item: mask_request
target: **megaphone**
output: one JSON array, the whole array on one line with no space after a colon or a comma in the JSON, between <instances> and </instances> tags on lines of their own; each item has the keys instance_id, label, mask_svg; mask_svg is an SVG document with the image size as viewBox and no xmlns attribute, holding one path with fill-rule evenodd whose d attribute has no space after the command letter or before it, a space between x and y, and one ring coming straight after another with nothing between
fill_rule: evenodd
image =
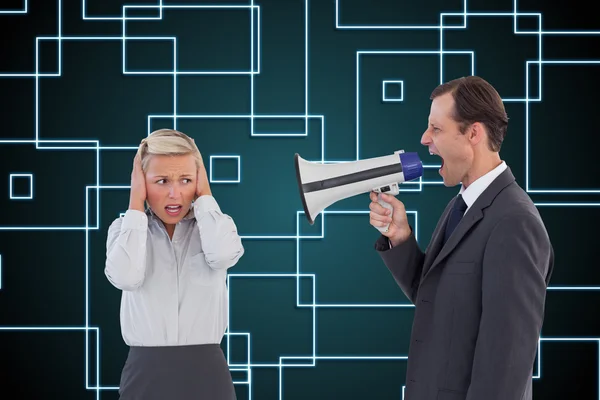
<instances>
[{"instance_id":1,"label":"megaphone","mask_svg":"<svg viewBox=\"0 0 600 400\"><path fill-rule=\"evenodd\" d=\"M390 204L382 200L381 193L396 195L399 193L399 184L419 178L423 175L423 165L417 153L406 153L402 150L398 150L391 155L337 164L325 164L310 162L302 158L296 153L294 157L295 161L296 175L304 211L309 223L313 225L316 218L324 209L337 201L356 195L373 191L378 192L378 203L390 210L390 216L393 211ZM389 225L376 228L382 232L387 232Z\"/></svg>"}]
</instances>

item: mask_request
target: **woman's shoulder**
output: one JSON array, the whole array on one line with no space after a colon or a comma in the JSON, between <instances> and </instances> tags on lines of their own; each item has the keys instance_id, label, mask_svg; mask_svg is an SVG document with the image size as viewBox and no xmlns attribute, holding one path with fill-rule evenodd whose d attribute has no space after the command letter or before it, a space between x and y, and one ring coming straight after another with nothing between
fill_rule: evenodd
<instances>
[{"instance_id":1,"label":"woman's shoulder","mask_svg":"<svg viewBox=\"0 0 600 400\"><path fill-rule=\"evenodd\" d=\"M148 227L148 217L147 212L143 212L138 210L132 210L130 209L120 215L112 221L109 227L109 231L114 230L119 230L123 227L134 229L140 229Z\"/></svg>"}]
</instances>

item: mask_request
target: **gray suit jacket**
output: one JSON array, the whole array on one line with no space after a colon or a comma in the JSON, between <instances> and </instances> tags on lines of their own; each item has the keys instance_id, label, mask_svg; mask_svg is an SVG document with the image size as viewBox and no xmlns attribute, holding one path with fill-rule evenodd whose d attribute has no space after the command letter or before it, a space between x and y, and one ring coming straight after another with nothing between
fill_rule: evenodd
<instances>
[{"instance_id":1,"label":"gray suit jacket","mask_svg":"<svg viewBox=\"0 0 600 400\"><path fill-rule=\"evenodd\" d=\"M421 251L413 235L399 246L389 249L387 238L382 235L374 246L400 287L415 307L407 370L405 400L532 400L532 373L544 316L546 291L553 268L554 254L548 235L537 209L529 197L517 184L511 171L508 167L478 198L467 212L446 244L442 247L445 225L455 199L451 200L439 221L425 252Z\"/></svg>"}]
</instances>

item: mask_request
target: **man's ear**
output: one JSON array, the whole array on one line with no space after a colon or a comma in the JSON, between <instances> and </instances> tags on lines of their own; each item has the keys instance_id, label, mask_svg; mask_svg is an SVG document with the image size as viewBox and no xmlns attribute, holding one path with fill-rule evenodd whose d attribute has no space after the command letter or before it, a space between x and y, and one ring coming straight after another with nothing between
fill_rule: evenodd
<instances>
[{"instance_id":1,"label":"man's ear","mask_svg":"<svg viewBox=\"0 0 600 400\"><path fill-rule=\"evenodd\" d=\"M481 141L485 141L486 133L484 125L479 122L475 122L469 127L468 138L472 145L476 145L480 143Z\"/></svg>"}]
</instances>

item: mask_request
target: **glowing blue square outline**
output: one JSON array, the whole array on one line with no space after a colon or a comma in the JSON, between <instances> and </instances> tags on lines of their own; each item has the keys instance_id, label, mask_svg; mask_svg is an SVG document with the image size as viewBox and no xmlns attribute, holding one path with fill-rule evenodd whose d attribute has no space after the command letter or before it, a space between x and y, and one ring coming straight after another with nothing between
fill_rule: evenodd
<instances>
[{"instance_id":1,"label":"glowing blue square outline","mask_svg":"<svg viewBox=\"0 0 600 400\"><path fill-rule=\"evenodd\" d=\"M27 14L28 12L28 4L29 0L23 0L23 9L0 9L0 15L5 14Z\"/></svg>"},{"instance_id":2,"label":"glowing blue square outline","mask_svg":"<svg viewBox=\"0 0 600 400\"><path fill-rule=\"evenodd\" d=\"M177 41L175 37L125 37L122 44L122 73L125 75L174 75L176 71L176 60L177 54L176 50L177 46ZM170 41L172 46L172 69L141 70L127 70L127 50L128 42L142 42L159 42Z\"/></svg>"},{"instance_id":3,"label":"glowing blue square outline","mask_svg":"<svg viewBox=\"0 0 600 400\"><path fill-rule=\"evenodd\" d=\"M148 114L147 119L147 135L149 136L152 131L153 120L160 119L169 119L173 121L173 129L177 129L177 121L188 119L220 119L224 120L247 119L250 123L250 137L268 137L272 138L285 137L308 137L308 127L309 121L314 120L320 121L321 148L320 151L321 157L318 162L331 162L324 159L324 140L325 130L324 115L320 115L307 113L306 115L300 114L293 115L287 114L267 114L263 115L249 114L180 114L175 113L171 114ZM254 121L262 119L294 119L303 120L305 124L305 132L268 133L260 133L255 131L254 125ZM252 89L251 93L254 93Z\"/></svg>"},{"instance_id":4,"label":"glowing blue square outline","mask_svg":"<svg viewBox=\"0 0 600 400\"><path fill-rule=\"evenodd\" d=\"M62 39L58 37L36 37L36 41L35 54L36 54L35 61L35 74L39 77L62 77ZM40 52L40 41L53 41L57 42L57 72L49 72L41 73L39 72Z\"/></svg>"},{"instance_id":5,"label":"glowing blue square outline","mask_svg":"<svg viewBox=\"0 0 600 400\"><path fill-rule=\"evenodd\" d=\"M335 210L329 211L326 209L319 213L322 219L321 235L302 236L299 234L300 224L300 214L304 214L304 210L300 210L296 212L296 274L299 276L314 275L313 290L313 300L315 304L304 304L300 302L300 279L296 279L296 295L297 307L326 307L330 308L343 307L365 307L369 308L390 307L407 308L414 307L414 304L408 303L390 303L386 304L368 303L345 303L347 302L320 304L316 303L316 273L301 272L300 267L300 243L301 239L316 239L320 240L325 238L325 220L327 214L344 215L352 215L369 214L370 210ZM406 210L406 214L414 214L415 221L414 228L415 241L419 242L419 233L418 210Z\"/></svg>"},{"instance_id":6,"label":"glowing blue square outline","mask_svg":"<svg viewBox=\"0 0 600 400\"><path fill-rule=\"evenodd\" d=\"M514 26L514 33L517 34L541 34L541 14L537 13L518 13L515 17L513 22ZM532 17L537 17L537 30L519 30L518 27L518 23L519 17L523 18Z\"/></svg>"},{"instance_id":7,"label":"glowing blue square outline","mask_svg":"<svg viewBox=\"0 0 600 400\"><path fill-rule=\"evenodd\" d=\"M162 20L163 16L163 6L159 5L122 5L122 16L124 21L143 21ZM158 16L151 16L153 17L148 16L128 17L126 11L130 9L158 9Z\"/></svg>"},{"instance_id":8,"label":"glowing blue square outline","mask_svg":"<svg viewBox=\"0 0 600 400\"><path fill-rule=\"evenodd\" d=\"M292 356L282 356L279 360L279 369L280 395L279 400L283 399L282 394L283 371L287 368L310 367L316 367L316 361L319 360L329 361L338 360L358 360L365 361L363 360L380 361L408 361L408 355L403 355L381 356L377 355L373 356L369 355L361 356L347 355L349 356L318 356L316 355L312 357ZM286 359L291 360L311 360L313 364L287 364L284 362Z\"/></svg>"},{"instance_id":9,"label":"glowing blue square outline","mask_svg":"<svg viewBox=\"0 0 600 400\"><path fill-rule=\"evenodd\" d=\"M32 200L34 192L33 187L33 174L17 173L13 173L15 174L10 174L9 181L9 191L10 199L13 200ZM29 178L30 190L29 196L14 196L13 193L13 178L16 178L15 177L19 178L20 176L21 178L25 177Z\"/></svg>"},{"instance_id":10,"label":"glowing blue square outline","mask_svg":"<svg viewBox=\"0 0 600 400\"><path fill-rule=\"evenodd\" d=\"M312 309L312 355L307 357L286 357L289 358L312 359L313 363L296 365L296 367L312 367L316 366L315 362L316 356L316 309L318 306L316 303L316 278L315 274L285 273L229 273L227 276L227 287L231 289L231 278L259 278L263 279L270 278L296 278L297 288L300 278L311 278L313 286L313 304L305 306ZM230 364L228 359L229 366L235 368L244 367L248 368L250 375L251 371L251 367L280 367L280 375L283 368L280 355L279 364L258 364L249 362L248 365L240 364ZM227 351L229 356L230 340L230 335L235 334L244 334L241 332L230 332L228 328L232 326L230 319L232 315L228 307L228 309L227 326ZM298 291L297 296L296 307L302 308L298 303ZM248 359L250 359L250 344L248 347ZM232 301L228 301L229 307ZM248 332L248 337L251 335ZM293 366L288 364L288 367Z\"/></svg>"},{"instance_id":11,"label":"glowing blue square outline","mask_svg":"<svg viewBox=\"0 0 600 400\"><path fill-rule=\"evenodd\" d=\"M28 73L18 73L4 72L0 71L0 77L18 77L37 78L35 79L46 77L60 77L62 73L62 46L63 38L59 36L39 36L35 38L35 70ZM39 73L39 67L40 55L39 50L40 44L39 42L44 40L49 41L58 41L57 50L58 73ZM59 13L57 30L60 31L61 23L61 14ZM0 10L0 15L4 14ZM26 12L22 12L22 14L26 14Z\"/></svg>"},{"instance_id":12,"label":"glowing blue square outline","mask_svg":"<svg viewBox=\"0 0 600 400\"><path fill-rule=\"evenodd\" d=\"M239 372L244 371L249 374L249 372L251 361L251 350L250 352L251 344L251 336L250 332L230 332L228 327L226 334L227 338L226 345L227 351L227 355L226 359L230 370ZM246 363L231 363L231 336L246 336ZM238 382L241 383L250 383L248 382Z\"/></svg>"},{"instance_id":13,"label":"glowing blue square outline","mask_svg":"<svg viewBox=\"0 0 600 400\"><path fill-rule=\"evenodd\" d=\"M546 32L542 32L542 13L517 12L516 7L514 12L475 12L453 13L440 13L441 20L440 27L440 51L442 54L440 61L440 75L443 76L443 53L451 54L451 51L443 50L444 38L444 29L466 29L468 26L467 21L467 17L508 17L513 19L513 35L533 35L538 36L537 42L537 47L538 53L537 58L534 62L542 62L542 38ZM524 103L528 101L535 101L540 102L542 94L542 68L539 64L538 91L539 95L537 99L528 98L528 87L524 88L526 92L525 97L519 98L507 98L503 97L502 101L506 103L511 102L517 102ZM538 17L538 31L519 31L517 28L517 21L518 17ZM464 26L452 25L443 25L444 17L458 17L460 16L464 17ZM530 61L526 61L525 66L527 75ZM472 75L475 75L473 62L472 71ZM444 83L442 78L439 83ZM526 86L528 85L526 80Z\"/></svg>"},{"instance_id":14,"label":"glowing blue square outline","mask_svg":"<svg viewBox=\"0 0 600 400\"><path fill-rule=\"evenodd\" d=\"M443 12L445 13L440 13L440 28L439 26L440 31L443 29L466 29L467 27L467 16L471 13L447 13ZM462 24L445 24L443 19L447 17L450 18L462 17Z\"/></svg>"},{"instance_id":15,"label":"glowing blue square outline","mask_svg":"<svg viewBox=\"0 0 600 400\"><path fill-rule=\"evenodd\" d=\"M300 214L306 215L304 210L296 210L296 239L319 239L324 238L325 233L324 232L325 216L324 212L319 213L315 218L313 225L317 225L317 219L320 219L320 234L311 234L307 235L300 232L300 228L301 224L300 219L301 218L306 222L306 217L300 217ZM322 218L317 218L320 216Z\"/></svg>"},{"instance_id":16,"label":"glowing blue square outline","mask_svg":"<svg viewBox=\"0 0 600 400\"><path fill-rule=\"evenodd\" d=\"M383 80L382 83L382 101L385 102L403 102L404 100L404 81L402 80ZM400 88L400 97L398 98L390 97L386 97L386 86L389 84L399 84Z\"/></svg>"},{"instance_id":17,"label":"glowing blue square outline","mask_svg":"<svg viewBox=\"0 0 600 400\"><path fill-rule=\"evenodd\" d=\"M526 61L525 102L525 137L526 141L525 146L525 190L527 193L546 194L556 194L560 193L579 194L595 194L600 193L600 188L592 189L581 189L577 188L569 189L548 188L544 189L531 189L530 170L533 168L530 165L530 154L531 150L530 139L530 127L531 123L530 112L531 114L530 103L541 102L542 99L541 84L538 93L538 99L529 99L529 64L538 64L539 70L539 79L541 80L543 65L583 65L600 66L600 59L593 59L591 60L552 60L530 61ZM600 203L553 203L557 206L586 206L590 205L594 206ZM550 205L548 204L536 204L536 206L541 205Z\"/></svg>"},{"instance_id":18,"label":"glowing blue square outline","mask_svg":"<svg viewBox=\"0 0 600 400\"><path fill-rule=\"evenodd\" d=\"M124 16L110 16L88 15L86 1L90 0L81 0L82 8L81 16L82 20L108 21L119 21L123 20ZM158 2L156 5L124 5L121 7L138 8L159 8L160 16L162 19L162 2L165 0L153 0ZM141 19L146 17L133 17L130 19Z\"/></svg>"},{"instance_id":19,"label":"glowing blue square outline","mask_svg":"<svg viewBox=\"0 0 600 400\"><path fill-rule=\"evenodd\" d=\"M241 183L241 155L211 155L209 163L210 174L209 183ZM213 177L213 159L237 159L237 180L215 180Z\"/></svg>"},{"instance_id":20,"label":"glowing blue square outline","mask_svg":"<svg viewBox=\"0 0 600 400\"><path fill-rule=\"evenodd\" d=\"M125 66L125 42L128 40L142 40L173 39L175 43L174 46L174 71L127 71L123 69L123 73L145 75L157 75L166 74L175 76L176 75L246 75L250 76L260 74L261 58L261 37L260 33L261 29L261 11L260 6L252 4L250 5L166 5L160 0L158 5L127 5L123 6L122 17L99 17L85 18L85 0L83 0L84 4L84 19L109 20L118 20L122 21L123 61L123 67ZM250 68L246 71L229 71L223 70L219 71L201 70L177 71L177 52L176 37L157 36L153 37L149 36L128 36L126 33L126 25L127 21L136 21L159 20L163 20L163 9L248 9L251 21L250 26L250 36L251 40L250 49ZM159 17L126 17L126 9L129 8L159 9ZM254 22L255 10L257 21L256 25ZM253 60L256 52L256 64ZM254 40L258 41L255 47ZM254 34L256 29L256 39Z\"/></svg>"},{"instance_id":21,"label":"glowing blue square outline","mask_svg":"<svg viewBox=\"0 0 600 400\"><path fill-rule=\"evenodd\" d=\"M359 24L355 25L344 25L340 23L339 8L339 4L340 0L335 0L335 29L345 29L352 30L359 29L372 30L376 29L385 30L404 30L402 29L411 30L440 30L442 23L441 21L439 25L406 25L402 24L382 25L363 25ZM458 16L463 16L463 24L466 24L467 8L467 0L463 1L463 8L454 13ZM454 25L449 26L450 27L459 27ZM438 14L440 15L444 14L443 12Z\"/></svg>"},{"instance_id":22,"label":"glowing blue square outline","mask_svg":"<svg viewBox=\"0 0 600 400\"><path fill-rule=\"evenodd\" d=\"M36 78L45 76L52 77L62 77L62 58L61 51L63 42L68 41L77 42L81 41L102 42L115 42L117 41L124 42L125 38L114 36L71 36L67 37L61 36L51 36L47 37L40 37L36 38L36 43L39 40L59 40L59 74L4 74L0 73L0 77L9 76L31 76ZM36 149L40 148L39 143L85 143L91 145L88 147L68 147L69 150L78 149L100 149L99 144L97 140L44 140L40 139L40 125L38 113L36 113L35 124L35 137ZM36 84L36 98L35 102L36 110L41 109L42 102L39 93L42 84ZM176 93L176 73L168 71L167 75L173 76L174 93ZM153 75L159 75L162 73L142 72L134 72L128 74ZM62 149L64 147L43 147L46 149ZM36 44L36 60L38 59L38 49ZM176 107L176 96L174 96L174 110ZM103 148L122 148L118 146L114 147L108 147L104 146ZM136 40L136 38L128 38L132 40ZM124 52L124 45L122 44L122 49ZM122 149L129 149L127 146ZM160 38L163 39L171 39L169 38Z\"/></svg>"},{"instance_id":23,"label":"glowing blue square outline","mask_svg":"<svg viewBox=\"0 0 600 400\"><path fill-rule=\"evenodd\" d=\"M356 69L356 92L355 90L356 98L356 114L355 118L356 136L356 160L360 160L360 113L361 115L360 98L361 56L365 57L370 56L384 55L391 56L389 55L400 56L427 55L438 56L440 63L440 70L439 83L442 84L444 82L443 77L444 68L443 67L443 58L444 54L459 55L463 55L470 56L471 62L471 75L475 75L475 56L474 51L458 50L443 50L360 50L356 51L356 59L355 63Z\"/></svg>"},{"instance_id":24,"label":"glowing blue square outline","mask_svg":"<svg viewBox=\"0 0 600 400\"><path fill-rule=\"evenodd\" d=\"M118 387L114 387L100 386L99 381L100 361L99 363L100 353L100 327L72 325L70 326L0 326L0 332L13 332L17 331L36 332L75 332L82 331L85 336L86 357L85 368L86 390L95 390L98 399L101 390L118 390ZM94 332L96 335L96 349L95 353L96 359L96 376L97 382L95 386L91 386L89 383L89 367L88 363L89 355L89 336L90 332Z\"/></svg>"},{"instance_id":25,"label":"glowing blue square outline","mask_svg":"<svg viewBox=\"0 0 600 400\"><path fill-rule=\"evenodd\" d=\"M242 368L232 368L230 365L229 368L230 372L245 372L246 374L246 379L245 381L233 380L233 384L236 385L251 385L251 372L250 368L246 369Z\"/></svg>"}]
</instances>

